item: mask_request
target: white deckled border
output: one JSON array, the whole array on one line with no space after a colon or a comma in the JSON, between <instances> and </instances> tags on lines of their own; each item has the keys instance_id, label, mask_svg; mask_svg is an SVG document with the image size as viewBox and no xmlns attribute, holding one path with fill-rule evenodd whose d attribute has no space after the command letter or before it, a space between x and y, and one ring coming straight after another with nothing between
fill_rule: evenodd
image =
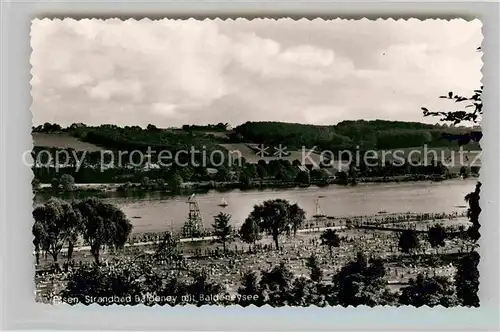
<instances>
[{"instance_id":1,"label":"white deckled border","mask_svg":"<svg viewBox=\"0 0 500 332\"><path fill-rule=\"evenodd\" d=\"M1 259L2 267L1 278L2 320L5 328L82 330L111 328L122 330L192 330L203 329L232 330L349 330L353 329L404 330L449 328L455 330L495 329L494 324L498 324L499 240L499 171L499 121L498 48L498 4L492 3L474 9L474 4L449 3L440 5L429 3L384 4L366 3L291 2L287 4L271 3L226 2L226 9L221 9L224 3L198 3L174 1L169 3L141 2L122 4L118 13L116 4L90 2L82 6L60 2L40 3L10 3L2 9L2 85L0 123L0 173ZM51 16L55 17L96 16L96 13L109 13L108 17L124 16L139 19L148 16L158 18L163 16L189 18L240 16L281 17L285 16L314 18L319 16L352 18L375 17L443 17L447 19L460 16L470 20L478 17L483 23L484 98L483 137L481 143L484 153L480 179L483 183L481 195L481 238L480 243L481 263L480 308L392 308L376 307L340 308L242 308L238 306L228 307L130 307L70 306L54 307L34 303L31 222L32 193L30 183L32 173L17 156L32 147L31 134L30 92L29 39L31 18ZM398 6L411 11L398 15Z\"/></svg>"}]
</instances>

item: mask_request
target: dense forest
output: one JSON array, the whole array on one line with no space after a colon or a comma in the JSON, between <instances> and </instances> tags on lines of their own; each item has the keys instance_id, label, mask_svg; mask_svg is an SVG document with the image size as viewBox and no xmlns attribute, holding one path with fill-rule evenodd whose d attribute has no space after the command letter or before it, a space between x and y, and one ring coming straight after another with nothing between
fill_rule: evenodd
<instances>
[{"instance_id":1,"label":"dense forest","mask_svg":"<svg viewBox=\"0 0 500 332\"><path fill-rule=\"evenodd\" d=\"M251 142L269 145L283 144L290 148L299 148L303 146L310 148L316 146L320 149L334 151L338 150L353 149L357 146L363 149L395 149L422 146L425 144L436 147L458 147L459 143L455 140L446 139L451 135L469 134L472 128L460 127L449 127L445 125L434 125L415 122L409 122L377 120L371 121L359 120L357 121L343 121L333 126L322 126L275 122L247 122L235 128L232 136L232 140L243 142ZM478 148L477 142L473 139L469 142L461 142L462 145L469 144Z\"/></svg>"},{"instance_id":2,"label":"dense forest","mask_svg":"<svg viewBox=\"0 0 500 332\"><path fill-rule=\"evenodd\" d=\"M227 131L229 127L229 123L218 123L218 124L198 125L184 125L182 126L182 130L203 131L208 131L223 132Z\"/></svg>"},{"instance_id":3,"label":"dense forest","mask_svg":"<svg viewBox=\"0 0 500 332\"><path fill-rule=\"evenodd\" d=\"M290 149L311 148L315 146L321 150L329 150L333 151L354 149L359 146L362 150L373 149L396 149L422 146L426 144L431 147L456 147L467 144L469 148L479 149L478 141L482 137L476 130L469 127L456 127L438 124L434 125L414 122L375 120L371 121L359 120L355 121L343 121L335 125L326 126L292 123L276 122L247 122L236 127L232 130L227 130L228 124L221 123L214 125L185 125L176 130L158 128L150 123L145 129L138 126L131 126L119 127L115 125L103 125L95 127L86 126L82 124L74 124L66 128L62 128L57 124L48 123L37 127L33 127L33 131L49 133L63 131L84 141L110 149L129 151L136 150L146 150L148 146L154 149L167 149L174 151L185 149L206 147L210 150L220 143L256 143L271 146L284 145ZM455 139L457 135L466 136L466 141ZM211 132L223 132L225 136L211 134Z\"/></svg>"},{"instance_id":4,"label":"dense forest","mask_svg":"<svg viewBox=\"0 0 500 332\"><path fill-rule=\"evenodd\" d=\"M63 173L71 175L77 183L113 183L142 182L142 178L157 179L181 178L185 182L197 182L214 180L207 172L208 167L218 169L217 180L221 182L242 182L247 188L252 183L270 180L285 182L326 184L327 175L318 171L304 176L297 167L300 161L281 160L269 163L261 162L257 165L247 165L243 157L239 163L221 144L242 142L263 144L267 146L285 145L289 150L303 147L334 151L359 149L359 151L409 148L421 146L458 148L460 144L471 150L479 150L480 133L466 127L449 127L445 125L433 125L413 122L385 121L380 120L370 121L355 121L344 121L332 126L327 126L274 122L248 122L237 127L233 130L227 130L227 124L201 126L187 125L177 129L163 129L151 124L144 128L137 126L119 127L115 125L87 126L83 124L74 124L66 128L49 123L33 128L33 133L64 133L108 150L104 155L99 151L77 151L68 146L66 150L71 160L68 166L60 170L44 167L34 167L35 177L44 183L49 183ZM406 175L446 175L446 170L441 165L411 166L407 164L396 165L387 163L369 167L358 163L358 169L334 176L346 183L350 179L368 177L386 177ZM43 150L55 156L61 148L37 146L36 141L32 156L42 164L46 164L47 154L39 154ZM144 169L144 162L157 163L161 157L160 165L171 163L189 167L158 167L154 169ZM470 135L471 140L459 142L455 139L457 135L462 136ZM85 153L84 162L77 172L78 160L82 160ZM465 170L460 173L477 173L477 170ZM160 155L159 151L169 151L168 155ZM115 166L102 168L103 163ZM144 154L133 154L132 151L140 151ZM119 153L129 153L122 158ZM212 135L218 131L223 135ZM148 160L140 159L147 155ZM230 166L236 164L244 167Z\"/></svg>"}]
</instances>

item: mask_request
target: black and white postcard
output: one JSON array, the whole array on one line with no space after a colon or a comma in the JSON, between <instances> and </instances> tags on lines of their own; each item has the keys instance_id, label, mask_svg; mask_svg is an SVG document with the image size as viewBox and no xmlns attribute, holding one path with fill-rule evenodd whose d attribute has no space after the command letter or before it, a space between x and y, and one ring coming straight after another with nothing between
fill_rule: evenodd
<instances>
[{"instance_id":1,"label":"black and white postcard","mask_svg":"<svg viewBox=\"0 0 500 332\"><path fill-rule=\"evenodd\" d=\"M33 171L32 261L35 267L36 301L48 305L175 305L259 306L444 306L479 307L479 271L481 139L482 93L482 23L478 20L399 20L185 19L138 20L62 19L34 19L31 26L32 150L25 153L24 161Z\"/></svg>"}]
</instances>

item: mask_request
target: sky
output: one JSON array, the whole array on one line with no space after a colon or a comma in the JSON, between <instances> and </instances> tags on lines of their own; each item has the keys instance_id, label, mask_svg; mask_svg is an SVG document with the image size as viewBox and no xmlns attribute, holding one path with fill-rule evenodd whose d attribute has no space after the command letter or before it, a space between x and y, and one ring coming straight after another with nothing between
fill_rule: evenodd
<instances>
[{"instance_id":1,"label":"sky","mask_svg":"<svg viewBox=\"0 0 500 332\"><path fill-rule=\"evenodd\" d=\"M228 123L234 126L249 121L276 121L317 124L335 124L344 120L377 119L426 122L435 123L437 118L423 118L420 108L424 106L432 110L451 110L454 102L437 98L449 92L468 95L481 86L482 53L475 50L482 44L481 21L447 20L305 20L294 21L290 19L272 20L156 20L61 20L37 19L32 22L31 37L32 92L33 100L32 109L34 126L51 121L65 126L81 122L90 125L105 124L174 127L185 124Z\"/></svg>"}]
</instances>

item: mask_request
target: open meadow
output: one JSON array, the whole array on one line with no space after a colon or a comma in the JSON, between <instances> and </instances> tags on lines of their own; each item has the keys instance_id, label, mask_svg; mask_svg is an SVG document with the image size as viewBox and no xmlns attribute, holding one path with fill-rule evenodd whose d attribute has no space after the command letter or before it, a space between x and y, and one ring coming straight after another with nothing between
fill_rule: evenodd
<instances>
[{"instance_id":1,"label":"open meadow","mask_svg":"<svg viewBox=\"0 0 500 332\"><path fill-rule=\"evenodd\" d=\"M102 150L102 148L96 145L86 142L82 141L77 138L66 133L46 133L32 132L33 141L33 145L37 147L57 148L64 149L72 149L78 151L87 151L91 152L98 151Z\"/></svg>"}]
</instances>

